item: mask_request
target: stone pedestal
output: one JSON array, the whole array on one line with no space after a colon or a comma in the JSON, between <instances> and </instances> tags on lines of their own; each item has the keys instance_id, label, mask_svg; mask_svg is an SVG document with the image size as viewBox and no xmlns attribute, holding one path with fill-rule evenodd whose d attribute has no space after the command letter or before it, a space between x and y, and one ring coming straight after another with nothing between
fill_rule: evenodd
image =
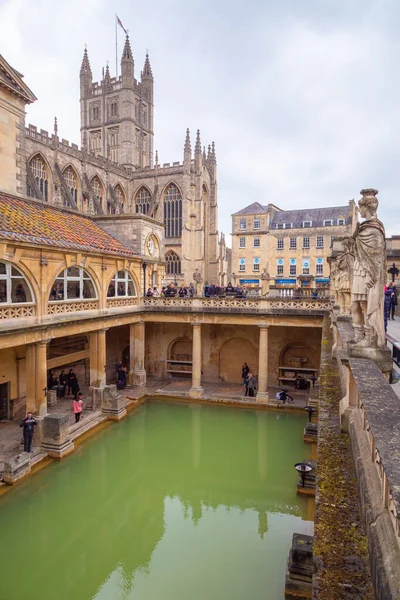
<instances>
[{"instance_id":1,"label":"stone pedestal","mask_svg":"<svg viewBox=\"0 0 400 600\"><path fill-rule=\"evenodd\" d=\"M314 443L316 444L318 440L318 424L316 423L307 423L307 424L304 430L303 438L303 442L306 443Z\"/></svg>"},{"instance_id":2,"label":"stone pedestal","mask_svg":"<svg viewBox=\"0 0 400 600\"><path fill-rule=\"evenodd\" d=\"M286 573L285 586L285 599L311 599L312 595L312 577L314 572L313 559L313 537L307 535L294 533L292 540L292 546L289 554Z\"/></svg>"},{"instance_id":3,"label":"stone pedestal","mask_svg":"<svg viewBox=\"0 0 400 600\"><path fill-rule=\"evenodd\" d=\"M57 395L56 390L48 390L47 395L47 407L49 407L57 405Z\"/></svg>"},{"instance_id":4,"label":"stone pedestal","mask_svg":"<svg viewBox=\"0 0 400 600\"><path fill-rule=\"evenodd\" d=\"M31 470L29 453L24 452L19 454L4 462L4 481L9 485L14 485L18 481L30 473Z\"/></svg>"},{"instance_id":5,"label":"stone pedestal","mask_svg":"<svg viewBox=\"0 0 400 600\"><path fill-rule=\"evenodd\" d=\"M60 459L72 452L74 449L74 445L69 436L69 415L64 415L55 414L53 415L47 415L43 421L43 431L42 448L51 458Z\"/></svg>"},{"instance_id":6,"label":"stone pedestal","mask_svg":"<svg viewBox=\"0 0 400 600\"><path fill-rule=\"evenodd\" d=\"M125 406L125 400L122 395L118 394L117 390L116 385L108 385L103 388L102 413L110 420L120 420L126 416L127 412Z\"/></svg>"},{"instance_id":7,"label":"stone pedestal","mask_svg":"<svg viewBox=\"0 0 400 600\"><path fill-rule=\"evenodd\" d=\"M91 410L95 411L100 409L102 404L103 390L105 388L101 388L93 386L89 387L88 396L85 402L85 410Z\"/></svg>"},{"instance_id":8,"label":"stone pedestal","mask_svg":"<svg viewBox=\"0 0 400 600\"><path fill-rule=\"evenodd\" d=\"M356 358L364 358L372 360L377 364L381 372L388 378L393 369L393 365L391 351L387 348L361 348L352 343L348 343L348 353L349 357Z\"/></svg>"}]
</instances>

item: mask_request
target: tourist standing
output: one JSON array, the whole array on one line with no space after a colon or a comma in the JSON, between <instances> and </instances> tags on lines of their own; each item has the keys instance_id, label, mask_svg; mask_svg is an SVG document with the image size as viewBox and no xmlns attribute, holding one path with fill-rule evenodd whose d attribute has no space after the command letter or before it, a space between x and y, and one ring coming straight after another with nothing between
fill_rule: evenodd
<instances>
[{"instance_id":1,"label":"tourist standing","mask_svg":"<svg viewBox=\"0 0 400 600\"><path fill-rule=\"evenodd\" d=\"M72 393L74 396L75 401L77 398L78 393L80 390L80 388L78 380L75 374L74 372L71 378L71 387Z\"/></svg>"},{"instance_id":2,"label":"tourist standing","mask_svg":"<svg viewBox=\"0 0 400 600\"><path fill-rule=\"evenodd\" d=\"M73 400L73 410L75 417L75 423L79 422L83 407L82 393L80 391L77 395L77 398Z\"/></svg>"},{"instance_id":3,"label":"tourist standing","mask_svg":"<svg viewBox=\"0 0 400 600\"><path fill-rule=\"evenodd\" d=\"M248 395L250 397L254 397L255 395L256 382L251 372L249 372L247 380L246 394L244 395Z\"/></svg>"},{"instance_id":4,"label":"tourist standing","mask_svg":"<svg viewBox=\"0 0 400 600\"><path fill-rule=\"evenodd\" d=\"M397 289L393 282L389 282L389 289L391 292L390 314L390 319L395 321L394 317L396 308L398 302L397 293Z\"/></svg>"},{"instance_id":5,"label":"tourist standing","mask_svg":"<svg viewBox=\"0 0 400 600\"><path fill-rule=\"evenodd\" d=\"M160 293L157 287L158 286L153 286L153 292L152 290L153 297L159 297L160 295Z\"/></svg>"},{"instance_id":6,"label":"tourist standing","mask_svg":"<svg viewBox=\"0 0 400 600\"><path fill-rule=\"evenodd\" d=\"M60 395L60 397L65 397L65 393L67 384L67 375L66 375L64 370L62 370L59 377L59 383L62 387Z\"/></svg>"},{"instance_id":7,"label":"tourist standing","mask_svg":"<svg viewBox=\"0 0 400 600\"><path fill-rule=\"evenodd\" d=\"M242 373L243 385L247 386L246 385L246 381L250 370L246 362L245 362L242 367Z\"/></svg>"},{"instance_id":8,"label":"tourist standing","mask_svg":"<svg viewBox=\"0 0 400 600\"><path fill-rule=\"evenodd\" d=\"M178 294L179 292L179 297L186 297L187 295L187 290L183 283L180 287Z\"/></svg>"},{"instance_id":9,"label":"tourist standing","mask_svg":"<svg viewBox=\"0 0 400 600\"><path fill-rule=\"evenodd\" d=\"M74 374L72 367L68 372L67 377L67 385L68 389L67 394L69 397L71 394L72 386L72 382L75 376L75 372Z\"/></svg>"},{"instance_id":10,"label":"tourist standing","mask_svg":"<svg viewBox=\"0 0 400 600\"><path fill-rule=\"evenodd\" d=\"M37 421L32 417L32 412L28 412L26 417L20 422L20 427L23 427L24 451L29 453L33 453L31 449L33 436L34 432L34 428L37 424Z\"/></svg>"}]
</instances>

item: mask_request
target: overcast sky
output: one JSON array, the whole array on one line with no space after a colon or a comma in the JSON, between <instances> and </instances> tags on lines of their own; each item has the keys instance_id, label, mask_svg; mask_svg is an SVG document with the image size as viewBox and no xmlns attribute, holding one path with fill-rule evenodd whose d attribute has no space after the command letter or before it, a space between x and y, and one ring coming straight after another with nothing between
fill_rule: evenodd
<instances>
[{"instance_id":1,"label":"overcast sky","mask_svg":"<svg viewBox=\"0 0 400 600\"><path fill-rule=\"evenodd\" d=\"M24 77L39 100L28 109L27 121L51 132L54 116L58 116L59 136L79 144L79 71L86 42L95 82L101 78L101 69L109 60L111 75L115 75L115 11L129 32L135 60L135 76L139 77L148 47L155 81L155 143L161 163L182 160L186 126L191 129L193 149L196 128L200 128L203 145L215 140L218 166L219 229L230 233L232 213L255 201L265 204L271 202L285 209L346 204L352 198L358 199L361 188L376 187L379 191L379 216L385 223L388 235L400 234L399 191L400 69L397 62L400 52L400 2L396 0L232 0L154 0L147 2L96 0L0 0L0 52ZM125 35L120 29L119 42L121 51Z\"/></svg>"}]
</instances>

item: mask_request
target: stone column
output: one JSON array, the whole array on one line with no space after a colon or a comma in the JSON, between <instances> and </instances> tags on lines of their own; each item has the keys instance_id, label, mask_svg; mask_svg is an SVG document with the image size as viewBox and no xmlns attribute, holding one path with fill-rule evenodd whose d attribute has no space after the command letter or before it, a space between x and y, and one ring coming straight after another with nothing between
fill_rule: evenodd
<instances>
[{"instance_id":1,"label":"stone column","mask_svg":"<svg viewBox=\"0 0 400 600\"><path fill-rule=\"evenodd\" d=\"M35 356L36 358L35 349L35 345L31 344L26 346L26 367L25 371L26 385L26 411L29 411L35 413L36 409L36 377Z\"/></svg>"},{"instance_id":2,"label":"stone column","mask_svg":"<svg viewBox=\"0 0 400 600\"><path fill-rule=\"evenodd\" d=\"M269 325L263 324L259 326L260 333L259 340L259 357L258 380L258 389L257 393L256 400L262 402L268 402L268 393L267 389L268 375L268 331Z\"/></svg>"},{"instance_id":3,"label":"stone column","mask_svg":"<svg viewBox=\"0 0 400 600\"><path fill-rule=\"evenodd\" d=\"M98 331L97 350L98 370L97 368L98 376L98 387L103 388L106 384L106 335L107 329L102 329Z\"/></svg>"},{"instance_id":4,"label":"stone column","mask_svg":"<svg viewBox=\"0 0 400 600\"><path fill-rule=\"evenodd\" d=\"M192 357L192 386L189 392L189 396L194 398L201 397L203 393L203 388L201 385L201 323L193 323L193 334Z\"/></svg>"},{"instance_id":5,"label":"stone column","mask_svg":"<svg viewBox=\"0 0 400 600\"><path fill-rule=\"evenodd\" d=\"M41 341L35 344L35 414L42 416L47 415L47 398L44 390L47 386L47 341Z\"/></svg>"},{"instance_id":6,"label":"stone column","mask_svg":"<svg viewBox=\"0 0 400 600\"><path fill-rule=\"evenodd\" d=\"M98 387L98 357L97 353L98 343L98 332L94 331L89 333L89 348L90 356L89 360L90 366L89 364L90 372L90 386L94 387Z\"/></svg>"},{"instance_id":7,"label":"stone column","mask_svg":"<svg viewBox=\"0 0 400 600\"><path fill-rule=\"evenodd\" d=\"M129 347L129 384L134 385L134 378L135 356L135 324L130 324Z\"/></svg>"},{"instance_id":8,"label":"stone column","mask_svg":"<svg viewBox=\"0 0 400 600\"><path fill-rule=\"evenodd\" d=\"M146 372L144 366L145 340L145 324L142 320L134 324L134 339L133 343L134 347L134 368L133 381L135 385L142 387L146 387Z\"/></svg>"}]
</instances>

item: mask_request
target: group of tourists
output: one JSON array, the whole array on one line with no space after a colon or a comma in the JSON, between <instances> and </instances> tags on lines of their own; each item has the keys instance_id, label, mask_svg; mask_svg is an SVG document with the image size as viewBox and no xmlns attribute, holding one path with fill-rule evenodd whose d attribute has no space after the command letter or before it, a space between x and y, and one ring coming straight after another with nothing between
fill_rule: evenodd
<instances>
[{"instance_id":1,"label":"group of tourists","mask_svg":"<svg viewBox=\"0 0 400 600\"><path fill-rule=\"evenodd\" d=\"M178 287L172 282L167 286L163 286L160 292L157 286L149 287L146 293L146 297L193 297L199 293L192 282L188 287L182 284ZM229 282L227 286L220 286L216 284L206 284L202 290L205 297L231 297L244 298L247 294L247 290L246 286L234 286Z\"/></svg>"},{"instance_id":2,"label":"group of tourists","mask_svg":"<svg viewBox=\"0 0 400 600\"><path fill-rule=\"evenodd\" d=\"M56 377L53 371L50 371L48 375L47 386L48 390L55 389L59 398L73 395L76 401L78 394L80 390L78 379L75 373L72 368L66 374L64 369L60 373L59 377Z\"/></svg>"}]
</instances>

